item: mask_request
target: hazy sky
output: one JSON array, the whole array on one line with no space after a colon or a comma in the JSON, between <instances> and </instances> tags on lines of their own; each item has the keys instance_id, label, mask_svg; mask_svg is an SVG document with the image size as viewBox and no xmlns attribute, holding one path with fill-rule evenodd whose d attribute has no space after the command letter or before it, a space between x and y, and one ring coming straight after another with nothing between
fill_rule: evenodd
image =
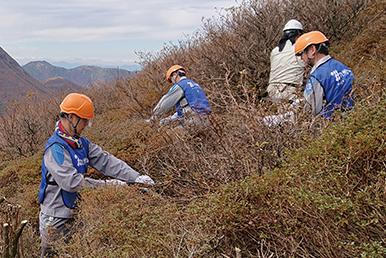
<instances>
[{"instance_id":1,"label":"hazy sky","mask_svg":"<svg viewBox=\"0 0 386 258\"><path fill-rule=\"evenodd\" d=\"M201 27L203 17L208 18L216 16L220 9L238 5L236 0L194 0L188 1L156 0L42 0L35 1L27 0L0 0L0 46L22 66L30 61L45 60L51 63L63 61L71 63L101 64L118 66L134 64L139 59L134 51L143 51L147 52L158 51L165 45L180 39L185 39L184 35L189 35Z\"/></svg>"}]
</instances>

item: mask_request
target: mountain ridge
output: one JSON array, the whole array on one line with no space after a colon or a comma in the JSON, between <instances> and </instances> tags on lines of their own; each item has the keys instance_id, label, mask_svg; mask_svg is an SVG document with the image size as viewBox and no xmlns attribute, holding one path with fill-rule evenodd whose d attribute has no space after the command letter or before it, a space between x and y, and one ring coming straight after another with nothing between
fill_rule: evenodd
<instances>
[{"instance_id":1,"label":"mountain ridge","mask_svg":"<svg viewBox=\"0 0 386 258\"><path fill-rule=\"evenodd\" d=\"M131 71L138 71L142 69L142 67L141 66L137 64L129 65L120 65L122 66L116 65L112 65L96 64L92 65L85 63L69 63L64 61L61 61L57 62L48 62L51 64L55 66L56 66L68 69L76 68L80 66L95 66L103 68L117 68L126 70Z\"/></svg>"},{"instance_id":2,"label":"mountain ridge","mask_svg":"<svg viewBox=\"0 0 386 258\"><path fill-rule=\"evenodd\" d=\"M65 78L69 80L77 85L84 87L88 87L92 84L99 82L106 82L114 80L118 78L125 77L130 77L135 73L124 69L116 68L104 68L96 66L90 65L82 65L75 68L68 69L66 68L53 65L46 61L32 61L22 66L23 69L36 79L41 82L45 81L51 78L60 77Z\"/></svg>"},{"instance_id":3,"label":"mountain ridge","mask_svg":"<svg viewBox=\"0 0 386 258\"><path fill-rule=\"evenodd\" d=\"M66 78L62 77L52 77L42 82L45 86L55 91L74 89L75 90L79 90L83 88L82 86L78 85L71 81Z\"/></svg>"}]
</instances>

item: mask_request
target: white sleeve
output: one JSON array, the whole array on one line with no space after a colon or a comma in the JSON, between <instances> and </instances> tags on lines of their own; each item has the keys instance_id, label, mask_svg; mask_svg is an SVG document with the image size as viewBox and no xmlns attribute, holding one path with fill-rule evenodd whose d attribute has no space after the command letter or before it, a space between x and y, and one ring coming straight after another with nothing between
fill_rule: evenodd
<instances>
[{"instance_id":1,"label":"white sleeve","mask_svg":"<svg viewBox=\"0 0 386 258\"><path fill-rule=\"evenodd\" d=\"M111 154L107 152L102 150L100 146L97 145L90 142L89 145L89 165L99 171L105 175L110 176L117 179L123 180L129 182L134 182L139 175L139 173L137 172L126 163L122 160L117 158Z\"/></svg>"},{"instance_id":2,"label":"white sleeve","mask_svg":"<svg viewBox=\"0 0 386 258\"><path fill-rule=\"evenodd\" d=\"M324 91L322 86L319 82L315 77L310 77L307 81L307 82L304 93L304 98L311 107L312 109L312 115L314 116L318 115L321 111L323 107L323 103Z\"/></svg>"},{"instance_id":3,"label":"white sleeve","mask_svg":"<svg viewBox=\"0 0 386 258\"><path fill-rule=\"evenodd\" d=\"M167 94L162 97L156 106L153 110L153 115L158 116L169 111L174 106L184 97L184 92L182 88L177 84L175 84L169 91Z\"/></svg>"}]
</instances>

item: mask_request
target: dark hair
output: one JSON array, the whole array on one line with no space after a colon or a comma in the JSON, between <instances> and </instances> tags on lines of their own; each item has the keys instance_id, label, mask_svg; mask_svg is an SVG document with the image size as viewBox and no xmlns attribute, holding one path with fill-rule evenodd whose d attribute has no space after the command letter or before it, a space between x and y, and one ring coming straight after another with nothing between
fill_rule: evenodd
<instances>
[{"instance_id":1,"label":"dark hair","mask_svg":"<svg viewBox=\"0 0 386 258\"><path fill-rule=\"evenodd\" d=\"M318 53L324 54L327 55L329 54L328 48L329 46L329 42L323 42L325 43L313 44L308 46L305 50L306 53L308 49L313 45L316 47Z\"/></svg>"},{"instance_id":2,"label":"dark hair","mask_svg":"<svg viewBox=\"0 0 386 258\"><path fill-rule=\"evenodd\" d=\"M297 29L291 29L289 30L285 30L283 36L280 40L278 45L279 49L279 51L280 53L283 49L285 45L287 40L290 40L292 44L292 46L295 42L297 36L303 34L303 30Z\"/></svg>"},{"instance_id":3,"label":"dark hair","mask_svg":"<svg viewBox=\"0 0 386 258\"><path fill-rule=\"evenodd\" d=\"M69 115L68 114L62 111L61 110L59 114L60 118L65 118Z\"/></svg>"},{"instance_id":4,"label":"dark hair","mask_svg":"<svg viewBox=\"0 0 386 258\"><path fill-rule=\"evenodd\" d=\"M319 48L320 46L319 52L320 53L327 55L329 54L328 47L329 47L329 43L327 42L325 43L318 44L319 46L316 46Z\"/></svg>"},{"instance_id":5,"label":"dark hair","mask_svg":"<svg viewBox=\"0 0 386 258\"><path fill-rule=\"evenodd\" d=\"M177 75L181 77L186 76L185 71L183 69L179 69L177 72Z\"/></svg>"}]
</instances>

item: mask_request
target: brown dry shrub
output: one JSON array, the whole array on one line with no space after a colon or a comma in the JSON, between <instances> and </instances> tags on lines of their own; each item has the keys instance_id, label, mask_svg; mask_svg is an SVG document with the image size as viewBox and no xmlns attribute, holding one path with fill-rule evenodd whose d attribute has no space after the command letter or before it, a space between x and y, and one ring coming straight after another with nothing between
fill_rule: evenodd
<instances>
[{"instance_id":1,"label":"brown dry shrub","mask_svg":"<svg viewBox=\"0 0 386 258\"><path fill-rule=\"evenodd\" d=\"M263 176L253 176L229 185L223 185L220 190L210 197L203 210L210 219L207 225L217 231L219 239L224 234L223 242L218 248L220 252L227 253L233 246L241 246L243 253L255 257L261 242L271 252L275 252L280 257L382 257L386 256L385 234L386 212L384 187L386 175L385 156L385 122L383 118L386 106L385 91L382 96L374 94L367 100L362 101L356 111L350 114L343 123L337 123L324 130L324 135L317 139L305 143L309 146L291 151L283 167Z\"/></svg>"},{"instance_id":2,"label":"brown dry shrub","mask_svg":"<svg viewBox=\"0 0 386 258\"><path fill-rule=\"evenodd\" d=\"M221 10L217 16L204 20L202 28L174 45L165 46L159 53L138 53L144 70L140 73L142 85L146 85L147 93L153 91L160 96L168 90L169 86L165 82L164 75L169 67L175 64L183 65L188 70L188 77L198 82L206 92L215 112L220 113L230 103L222 100L221 96L227 89L228 84L237 101L248 97L252 100L250 104L258 105L258 99L266 94L265 90L268 82L270 52L276 45L282 35L282 29L285 23L290 19L296 18L303 23L305 31L319 30L326 34L333 46L339 45L341 41L348 41L355 37L359 32L372 18L363 14L375 5L377 1L358 0L310 1L288 0L284 1L244 1L239 6ZM242 80L244 85L239 85ZM153 105L157 102L155 98Z\"/></svg>"},{"instance_id":3,"label":"brown dry shrub","mask_svg":"<svg viewBox=\"0 0 386 258\"><path fill-rule=\"evenodd\" d=\"M333 48L333 53L336 53L336 58L351 68L355 76L355 88L354 97L359 100L366 98L375 92L379 92L383 89L385 84L386 68L384 53L383 53L386 46L386 12L382 11L386 9L386 1L371 1L372 4L360 15L367 18L361 18L366 21L364 27L359 35L351 40Z\"/></svg>"},{"instance_id":4,"label":"brown dry shrub","mask_svg":"<svg viewBox=\"0 0 386 258\"><path fill-rule=\"evenodd\" d=\"M192 257L203 251L209 242L208 237L194 214L185 213L173 203L166 200L158 195L141 193L137 187L118 187L104 186L95 191L85 191L81 194L84 201L76 218L78 224L69 244L62 242L54 243L57 250L65 256L74 257L180 257Z\"/></svg>"},{"instance_id":5,"label":"brown dry shrub","mask_svg":"<svg viewBox=\"0 0 386 258\"><path fill-rule=\"evenodd\" d=\"M33 94L27 96L26 100L22 102L15 101L12 106L8 107L6 110L6 114L0 117L0 149L4 157L8 159L15 159L23 157L29 157L39 150L52 133L53 129L52 127L58 119L58 112L54 112L57 110L60 103L59 98L48 98L46 99Z\"/></svg>"},{"instance_id":6,"label":"brown dry shrub","mask_svg":"<svg viewBox=\"0 0 386 258\"><path fill-rule=\"evenodd\" d=\"M243 212L231 224L220 227L237 226L235 233L229 233L224 244L221 231L209 232L201 227L205 221L212 223L213 217L198 217L205 213L188 205L192 200L203 199L236 182L240 187L230 188L229 206L221 206L210 215L221 217L225 211L230 211L235 200L241 200L233 193L244 192L243 178L255 175L256 182L276 168L281 168L288 148L309 148L304 145L304 139L320 136L324 128L331 123L320 123L299 112L297 122L273 128L266 127L261 120L261 116L273 114L274 107L261 103L259 99L264 93L268 78L270 50L276 45L282 33L282 28L287 20L296 18L302 22L306 31L319 29L331 39L334 53L339 53L347 40L358 40L359 45L366 41L368 31L360 29L370 20L378 21L384 16L383 9L376 9L383 1L351 1L347 0L323 1L245 1L238 7L228 9L218 18L205 20L201 30L175 45L166 46L159 53L138 53L142 61L143 69L132 78L119 80L115 83L95 85L85 92L95 103L97 115L93 127L85 131L85 136L128 163L139 172L149 174L157 183L153 189L158 195L155 200L160 203L154 207L151 199L143 201L141 197L127 190L86 192L79 222L85 226L79 227L73 242L62 247L72 251L88 250L103 256L110 252L127 255L126 246L119 238L123 234L129 243L138 245L132 256L144 256L151 254L167 257L174 256L189 257L204 254L213 248L215 255L232 255L236 244L243 249L243 254L274 253L280 249L294 250L291 236L286 239L281 231L276 243L264 238L264 231L258 244L250 249L250 236L261 232L254 228L249 232L237 227L244 227ZM183 65L188 71L188 77L198 82L207 94L213 109L212 125L204 130L179 132L167 127L161 128L143 123L144 119L149 117L151 109L170 86L165 80L165 71L174 64ZM58 106L64 95L45 102L18 108L5 119L0 132L4 138L16 125L22 134L10 138L22 141L7 148L14 157L32 154L43 148L43 143L53 131L58 112ZM22 200L24 196L29 196L23 206L29 210L24 212L37 221L37 192L39 185L41 152L40 157L28 167L28 160L17 167L2 165L1 176L8 177L27 167L25 174L21 173L15 186L9 181L2 189L17 200ZM383 74L374 80L364 75L369 70L358 67L356 74L361 74L361 82L369 81L357 99L366 98L373 92L382 93ZM155 227L143 229L140 224L124 220L124 225L130 228L134 225L135 232L122 230L115 217L141 218L144 214L153 220ZM286 186L278 177L265 189L268 193L273 189L279 195ZM27 116L38 140L27 147L22 144L31 142L27 124L13 122L24 121ZM260 222L273 227L262 228L274 231L285 224L275 224L275 217L268 217ZM286 199L271 199L271 195L265 195L268 206L277 200L286 205ZM320 236L331 231L326 230L318 233L326 246L330 239ZM374 62L369 62L369 67L374 68L374 74L381 74ZM344 49L356 49L357 45L350 42ZM368 11L369 16L357 16L358 11ZM381 56L380 47L375 54L377 61ZM28 182L26 187L16 187L21 182ZM274 214L286 216L279 208ZM371 40L372 44L376 45L379 36ZM131 204L135 209L129 210L125 205ZM363 55L370 60L373 53ZM248 189L259 188L252 183ZM156 225L169 234L158 231ZM132 237L141 237L136 243ZM149 244L148 250L140 244ZM260 204L257 194L256 207ZM37 127L41 123L48 128ZM87 232L82 239L81 231ZM191 203L198 206L202 203ZM152 237L146 238L145 233ZM186 234L191 238L185 239Z\"/></svg>"}]
</instances>

